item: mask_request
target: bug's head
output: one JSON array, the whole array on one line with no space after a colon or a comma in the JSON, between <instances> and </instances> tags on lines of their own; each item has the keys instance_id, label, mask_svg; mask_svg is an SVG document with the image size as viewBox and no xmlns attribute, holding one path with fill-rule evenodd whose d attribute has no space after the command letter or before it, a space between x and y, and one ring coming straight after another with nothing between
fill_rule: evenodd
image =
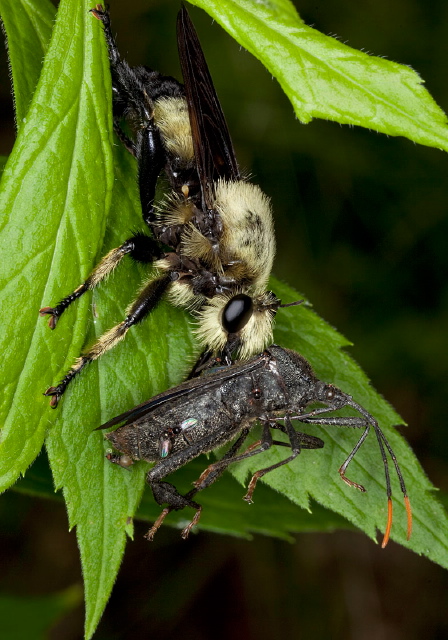
<instances>
[{"instance_id":1,"label":"bug's head","mask_svg":"<svg viewBox=\"0 0 448 640\"><path fill-rule=\"evenodd\" d=\"M132 425L127 425L118 428L116 430L106 434L105 437L115 449L123 454L125 454L119 458L123 458L123 461L129 458L134 460L139 458L138 444L136 441L137 434L135 429L132 429ZM120 466L126 466L123 462L119 461Z\"/></svg>"}]
</instances>

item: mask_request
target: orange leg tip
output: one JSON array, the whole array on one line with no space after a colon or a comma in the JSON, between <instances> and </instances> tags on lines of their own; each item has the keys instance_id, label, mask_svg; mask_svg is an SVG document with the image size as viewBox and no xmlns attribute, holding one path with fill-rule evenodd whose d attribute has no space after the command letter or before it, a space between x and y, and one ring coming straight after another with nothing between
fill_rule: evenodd
<instances>
[{"instance_id":1,"label":"orange leg tip","mask_svg":"<svg viewBox=\"0 0 448 640\"><path fill-rule=\"evenodd\" d=\"M412 533L412 511L410 503L408 496L405 496L404 499L407 516L407 539L408 541L411 537Z\"/></svg>"},{"instance_id":2,"label":"orange leg tip","mask_svg":"<svg viewBox=\"0 0 448 640\"><path fill-rule=\"evenodd\" d=\"M390 498L388 498L388 513L386 529L384 535L381 547L384 548L387 546L390 537L391 527L392 529L393 509L392 502Z\"/></svg>"}]
</instances>

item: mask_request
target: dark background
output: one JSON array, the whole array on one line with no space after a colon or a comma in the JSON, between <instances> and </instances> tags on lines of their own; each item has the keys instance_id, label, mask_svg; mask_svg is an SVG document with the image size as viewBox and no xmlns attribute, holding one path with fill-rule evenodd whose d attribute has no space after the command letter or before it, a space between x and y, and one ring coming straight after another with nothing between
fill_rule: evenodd
<instances>
[{"instance_id":1,"label":"dark background","mask_svg":"<svg viewBox=\"0 0 448 640\"><path fill-rule=\"evenodd\" d=\"M229 125L241 167L247 168L273 200L278 248L274 273L310 298L317 312L355 343L350 353L359 361L378 390L394 405L409 425L406 435L434 485L448 491L446 409L448 294L447 155L437 150L418 146L407 140L318 120L305 127L298 122L286 97L264 68L220 29L205 13L191 10ZM146 524L137 522L135 542L129 544L120 576L95 638L101 639L158 637L260 639L277 637L393 640L448 637L447 574L443 570L393 543L383 552L361 533L301 534L294 544L258 537L250 543L201 532L184 543L177 532L165 527L151 546L142 537ZM352 46L412 66L425 80L427 88L441 107L448 109L447 71L448 51L448 5L442 0L414 0L318 1L302 0L295 5L306 23L325 33L333 33ZM0 593L33 596L54 593L81 581L75 534L67 532L67 520L62 504L38 500L10 492L0 500ZM132 64L143 63L179 78L174 24L179 2L135 0L131 3L112 3L111 12L120 50ZM0 154L8 154L13 143L12 104L8 89L6 57L3 51L0 72L1 99ZM56 623L49 637L71 640L82 636L83 613L81 604Z\"/></svg>"}]
</instances>

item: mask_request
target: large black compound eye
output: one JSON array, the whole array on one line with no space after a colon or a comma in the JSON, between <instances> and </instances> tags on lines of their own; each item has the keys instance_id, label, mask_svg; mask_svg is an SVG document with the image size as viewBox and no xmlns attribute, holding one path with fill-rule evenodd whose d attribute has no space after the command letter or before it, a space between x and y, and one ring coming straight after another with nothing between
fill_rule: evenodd
<instances>
[{"instance_id":1,"label":"large black compound eye","mask_svg":"<svg viewBox=\"0 0 448 640\"><path fill-rule=\"evenodd\" d=\"M239 294L230 299L224 308L222 316L222 324L224 329L230 334L238 333L248 322L253 312L253 303L252 298L244 294Z\"/></svg>"}]
</instances>

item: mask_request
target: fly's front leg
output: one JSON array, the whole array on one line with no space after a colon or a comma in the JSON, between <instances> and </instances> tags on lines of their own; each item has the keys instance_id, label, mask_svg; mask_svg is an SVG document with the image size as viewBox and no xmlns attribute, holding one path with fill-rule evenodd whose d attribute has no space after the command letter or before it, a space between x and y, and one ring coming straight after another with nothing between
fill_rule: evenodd
<instances>
[{"instance_id":1,"label":"fly's front leg","mask_svg":"<svg viewBox=\"0 0 448 640\"><path fill-rule=\"evenodd\" d=\"M226 349L216 355L212 350L206 349L201 354L186 379L189 380L198 376L203 372L216 367L223 367L230 366L233 362L231 355Z\"/></svg>"},{"instance_id":2,"label":"fly's front leg","mask_svg":"<svg viewBox=\"0 0 448 640\"><path fill-rule=\"evenodd\" d=\"M92 290L102 281L110 275L119 264L124 256L128 255L136 261L146 263L153 261L161 256L161 251L158 243L153 239L141 233L137 233L126 241L119 247L111 250L100 262L90 274L83 284L61 300L55 307L44 307L39 310L40 316L50 315L48 325L51 330L55 328L59 319L63 313L72 303L83 295L87 290Z\"/></svg>"},{"instance_id":3,"label":"fly's front leg","mask_svg":"<svg viewBox=\"0 0 448 640\"><path fill-rule=\"evenodd\" d=\"M216 366L220 367L223 366L227 366L227 363L223 363L222 359L218 356L214 355L213 351L206 349L200 355L198 359L188 375L186 380L189 380L199 376L203 372Z\"/></svg>"},{"instance_id":4,"label":"fly's front leg","mask_svg":"<svg viewBox=\"0 0 448 640\"><path fill-rule=\"evenodd\" d=\"M108 48L110 63L114 66L121 63L122 61L115 42L111 29L111 22L107 4L105 9L102 4L97 4L94 8L90 10L93 16L102 23Z\"/></svg>"},{"instance_id":5,"label":"fly's front leg","mask_svg":"<svg viewBox=\"0 0 448 640\"><path fill-rule=\"evenodd\" d=\"M54 408L57 406L59 400L74 377L79 374L86 365L97 359L123 339L128 331L130 327L142 321L157 305L165 291L171 282L171 276L167 274L153 280L143 288L136 300L129 309L125 320L114 327L101 336L98 340L87 352L77 359L74 365L57 386L50 388L43 394L51 397L50 405Z\"/></svg>"}]
</instances>

